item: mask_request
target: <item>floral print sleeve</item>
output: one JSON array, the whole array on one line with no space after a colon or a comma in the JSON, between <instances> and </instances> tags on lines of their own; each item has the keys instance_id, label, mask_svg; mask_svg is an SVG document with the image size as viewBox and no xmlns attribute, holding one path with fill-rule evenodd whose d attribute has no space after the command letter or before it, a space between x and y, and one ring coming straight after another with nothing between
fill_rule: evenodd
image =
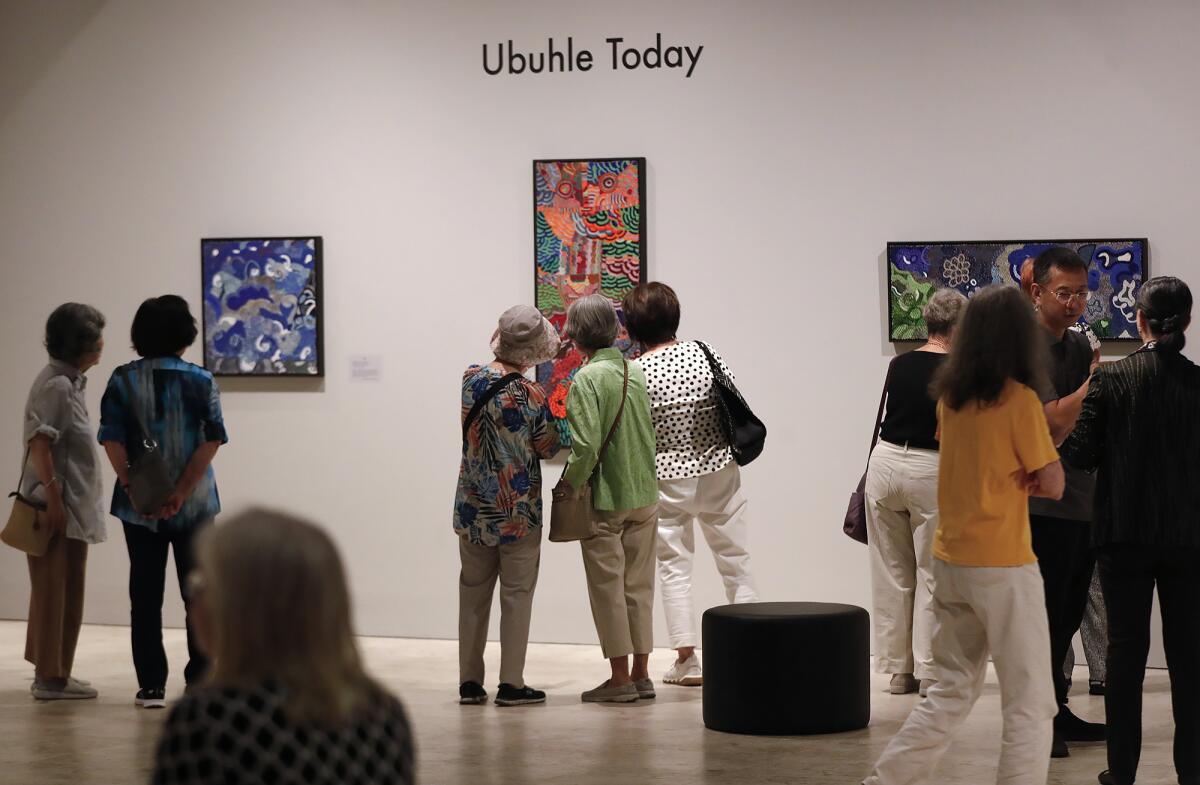
<instances>
[{"instance_id":1,"label":"floral print sleeve","mask_svg":"<svg viewBox=\"0 0 1200 785\"><path fill-rule=\"evenodd\" d=\"M540 459L554 456L559 448L559 439L545 394L535 383L522 379L511 383L486 405L472 423L464 439L453 517L454 531L474 543L492 546L513 542L539 529L542 523L541 474ZM471 366L464 374L461 392L460 422L464 420L475 403L503 374L487 366Z\"/></svg>"}]
</instances>

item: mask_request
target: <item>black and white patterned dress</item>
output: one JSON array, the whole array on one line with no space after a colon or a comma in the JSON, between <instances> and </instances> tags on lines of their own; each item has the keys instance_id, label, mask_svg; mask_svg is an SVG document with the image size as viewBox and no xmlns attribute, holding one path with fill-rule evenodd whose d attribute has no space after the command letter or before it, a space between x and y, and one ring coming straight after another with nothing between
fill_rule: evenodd
<instances>
[{"instance_id":1,"label":"black and white patterned dress","mask_svg":"<svg viewBox=\"0 0 1200 785\"><path fill-rule=\"evenodd\" d=\"M657 444L656 467L658 480L675 480L702 476L720 471L734 459L720 419L717 394L709 361L695 342L683 342L645 355L637 360L645 374ZM735 378L719 354L709 346L718 365L732 382Z\"/></svg>"},{"instance_id":2,"label":"black and white patterned dress","mask_svg":"<svg viewBox=\"0 0 1200 785\"><path fill-rule=\"evenodd\" d=\"M287 719L280 691L268 684L254 690L208 689L183 698L170 712L157 751L153 785L409 785L414 782L414 758L412 738L404 711L398 700L387 695L343 725L333 728L293 724Z\"/></svg>"}]
</instances>

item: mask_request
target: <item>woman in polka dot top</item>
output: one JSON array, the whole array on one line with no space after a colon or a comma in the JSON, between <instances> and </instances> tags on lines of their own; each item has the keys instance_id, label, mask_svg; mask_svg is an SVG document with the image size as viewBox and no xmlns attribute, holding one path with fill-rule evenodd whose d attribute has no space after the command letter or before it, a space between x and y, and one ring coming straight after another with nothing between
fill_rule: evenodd
<instances>
[{"instance_id":1,"label":"woman in polka dot top","mask_svg":"<svg viewBox=\"0 0 1200 785\"><path fill-rule=\"evenodd\" d=\"M678 342L676 335L680 319L680 304L674 291L665 284L654 282L639 285L625 296L623 304L628 333L645 348L639 362L645 374L657 444L656 466L659 491L658 555L660 579L671 645L677 652L677 660L663 678L666 683L694 686L702 683L702 670L695 652L697 636L691 586L694 540L693 520L698 521L722 577L729 602L736 603L758 601L747 553L746 502L741 492L740 473L721 423L712 367L697 342ZM723 373L732 381L734 377L718 353L710 348Z\"/></svg>"}]
</instances>

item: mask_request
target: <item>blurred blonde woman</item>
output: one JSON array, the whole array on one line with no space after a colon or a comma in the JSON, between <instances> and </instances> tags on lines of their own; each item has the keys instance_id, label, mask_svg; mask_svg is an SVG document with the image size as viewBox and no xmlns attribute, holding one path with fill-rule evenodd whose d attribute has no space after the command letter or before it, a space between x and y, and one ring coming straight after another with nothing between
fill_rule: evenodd
<instances>
[{"instance_id":1,"label":"blurred blonde woman","mask_svg":"<svg viewBox=\"0 0 1200 785\"><path fill-rule=\"evenodd\" d=\"M153 782L157 784L299 782L315 785L400 785L414 782L413 742L401 703L365 673L351 624L352 612L342 562L331 539L319 527L278 512L251 510L203 533L198 544L198 567L190 578L197 634L213 665L207 685L183 697L169 715L157 753Z\"/></svg>"}]
</instances>

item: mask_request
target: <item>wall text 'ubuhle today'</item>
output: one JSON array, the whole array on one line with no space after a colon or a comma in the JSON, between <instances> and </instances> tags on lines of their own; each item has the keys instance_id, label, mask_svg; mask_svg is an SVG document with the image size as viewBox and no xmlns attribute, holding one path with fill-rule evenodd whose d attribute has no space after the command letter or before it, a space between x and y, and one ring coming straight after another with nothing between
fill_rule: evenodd
<instances>
[{"instance_id":1,"label":"wall text 'ubuhle today'","mask_svg":"<svg viewBox=\"0 0 1200 785\"><path fill-rule=\"evenodd\" d=\"M490 51L490 45L486 43L482 46L483 70L492 76L506 73L510 75L584 72L591 71L596 62L592 51L586 48L576 48L572 37L567 37L566 47L557 47L553 38L549 38L544 50L519 51L510 40L496 44L494 53ZM673 45L664 47L662 33L656 33L653 46L642 48L626 44L623 37L605 38L609 48L611 71L626 70L685 69L684 78L691 78L705 46Z\"/></svg>"}]
</instances>

